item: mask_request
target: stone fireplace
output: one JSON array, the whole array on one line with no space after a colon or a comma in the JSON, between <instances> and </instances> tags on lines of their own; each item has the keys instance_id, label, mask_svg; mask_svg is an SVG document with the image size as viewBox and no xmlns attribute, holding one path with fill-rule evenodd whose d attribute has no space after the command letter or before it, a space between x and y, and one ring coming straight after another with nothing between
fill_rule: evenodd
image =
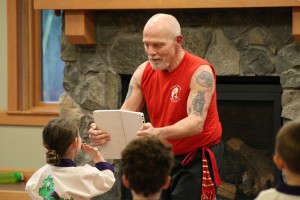
<instances>
[{"instance_id":1,"label":"stone fireplace","mask_svg":"<svg viewBox=\"0 0 300 200\"><path fill-rule=\"evenodd\" d=\"M226 193L226 197L220 197L217 199L254 199L259 191L273 186L281 180L281 176L272 161L276 133L282 124L281 115L281 95L282 91L278 77L226 77L219 77L217 85L218 99L218 109L223 128L223 140L225 147L224 157L220 168L220 172L223 183L223 188Z\"/></svg>"},{"instance_id":2,"label":"stone fireplace","mask_svg":"<svg viewBox=\"0 0 300 200\"><path fill-rule=\"evenodd\" d=\"M122 103L122 94L126 93L127 87L126 77L130 77L138 65L146 59L142 42L142 33L143 27L149 17L158 12L164 12L172 14L177 17L182 27L182 31L185 41L183 47L188 51L206 59L214 65L218 76L218 97L221 121L224 125L224 139L228 140L238 136L233 130L240 130L241 140L230 140L229 146L232 154L235 147L243 145L253 152L263 150L267 150L266 158L269 158L272 152L275 134L282 122L300 118L300 55L300 46L295 43L292 35L291 8L250 8L246 9L213 9L139 10L131 11L121 10L97 11L96 18L96 45L71 45L63 34L61 42L62 46L61 58L65 61L64 82L65 93L60 98L60 112L62 116L69 116L77 120L80 127L83 140L89 143L87 131L92 118L91 114L94 109L119 109ZM223 178L228 185L227 192L235 193L222 199L237 199L248 195L247 190L239 187L253 188L255 181L241 186L238 179L223 176ZM110 192L94 199L121 199L120 180L118 180L115 187ZM241 157L234 153L224 159L224 170ZM238 119L244 116L252 126L250 128L241 120L235 124L236 120L227 120L237 116ZM270 161L267 166L271 165L272 174L275 181L281 179ZM83 153L77 160L78 164L91 162ZM277 96L266 97L261 91L262 87L268 93L274 89ZM241 177L245 180L249 174L249 170L240 171ZM253 142L251 136L256 136L261 139L257 142ZM117 163L116 168L116 175L119 176L120 172ZM232 113L232 106L236 106L236 111ZM233 125L239 126L231 129L227 128ZM256 100L251 102L254 93ZM261 149L261 146L267 146L267 149ZM268 186L273 186L269 180ZM248 137L244 137L248 131ZM260 101L259 106L256 101Z\"/></svg>"}]
</instances>

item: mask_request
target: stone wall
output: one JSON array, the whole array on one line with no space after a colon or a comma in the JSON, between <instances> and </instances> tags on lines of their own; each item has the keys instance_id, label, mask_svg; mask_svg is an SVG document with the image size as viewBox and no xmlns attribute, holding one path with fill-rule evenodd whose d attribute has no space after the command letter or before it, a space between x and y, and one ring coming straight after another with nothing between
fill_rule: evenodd
<instances>
[{"instance_id":1,"label":"stone wall","mask_svg":"<svg viewBox=\"0 0 300 200\"><path fill-rule=\"evenodd\" d=\"M182 33L185 39L184 48L190 52L206 59L214 65L218 76L280 76L280 82L283 90L282 97L282 119L292 120L300 118L300 74L300 45L295 43L292 34L291 8L262 8L260 9L199 9L177 10L148 10L126 11L98 11L96 18L96 45L88 46L73 46L62 36L62 51L61 58L65 61L64 82L65 93L60 98L61 116L69 116L77 120L84 141L89 143L87 132L89 124L92 120L91 114L94 109L118 109L121 105L121 98L122 86L121 75L131 75L138 65L146 60L142 42L142 30L148 18L158 12L170 13L177 17L182 27ZM112 191L94 199L121 199L120 190L120 179ZM83 154L75 161L79 164L91 161ZM118 165L116 165L116 176L120 175Z\"/></svg>"}]
</instances>

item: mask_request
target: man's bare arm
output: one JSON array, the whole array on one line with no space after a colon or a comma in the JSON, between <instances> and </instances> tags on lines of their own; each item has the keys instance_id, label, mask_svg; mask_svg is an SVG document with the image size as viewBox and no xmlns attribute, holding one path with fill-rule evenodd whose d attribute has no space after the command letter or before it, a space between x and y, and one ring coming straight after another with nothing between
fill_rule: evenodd
<instances>
[{"instance_id":1,"label":"man's bare arm","mask_svg":"<svg viewBox=\"0 0 300 200\"><path fill-rule=\"evenodd\" d=\"M144 104L144 100L141 88L141 80L142 76L146 63L143 63L143 64L139 66L132 76L131 80L130 81L127 94L125 100L122 105L121 110L140 111L143 108Z\"/></svg>"}]
</instances>

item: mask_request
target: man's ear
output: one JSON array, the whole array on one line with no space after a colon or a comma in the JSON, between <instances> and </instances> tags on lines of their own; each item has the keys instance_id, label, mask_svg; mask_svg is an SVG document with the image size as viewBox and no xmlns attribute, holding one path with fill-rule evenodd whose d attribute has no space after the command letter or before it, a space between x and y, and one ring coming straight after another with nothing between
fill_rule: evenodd
<instances>
[{"instance_id":1,"label":"man's ear","mask_svg":"<svg viewBox=\"0 0 300 200\"><path fill-rule=\"evenodd\" d=\"M278 169L283 170L281 169L285 168L285 164L281 157L277 153L273 156L273 160Z\"/></svg>"},{"instance_id":2,"label":"man's ear","mask_svg":"<svg viewBox=\"0 0 300 200\"><path fill-rule=\"evenodd\" d=\"M177 37L176 35L176 44L177 44L181 45L183 41L183 36L182 35L178 35Z\"/></svg>"},{"instance_id":3,"label":"man's ear","mask_svg":"<svg viewBox=\"0 0 300 200\"><path fill-rule=\"evenodd\" d=\"M126 175L122 175L122 180L123 184L126 188L130 188L130 185L128 179L124 176Z\"/></svg>"},{"instance_id":4,"label":"man's ear","mask_svg":"<svg viewBox=\"0 0 300 200\"><path fill-rule=\"evenodd\" d=\"M163 186L162 185L162 189L166 190L166 188L167 190L171 182L171 177L169 176L168 175Z\"/></svg>"}]
</instances>

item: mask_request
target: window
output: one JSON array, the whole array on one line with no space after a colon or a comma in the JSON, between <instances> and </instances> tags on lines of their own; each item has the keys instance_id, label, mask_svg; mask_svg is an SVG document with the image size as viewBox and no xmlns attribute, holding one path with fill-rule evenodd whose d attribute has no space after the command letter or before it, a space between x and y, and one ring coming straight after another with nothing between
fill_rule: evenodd
<instances>
[{"instance_id":1,"label":"window","mask_svg":"<svg viewBox=\"0 0 300 200\"><path fill-rule=\"evenodd\" d=\"M64 62L60 58L61 51L60 42L62 22L62 16L55 16L54 10L41 10L42 16L42 62L42 102L57 102L64 90L62 85L63 79L63 74Z\"/></svg>"},{"instance_id":2,"label":"window","mask_svg":"<svg viewBox=\"0 0 300 200\"><path fill-rule=\"evenodd\" d=\"M41 52L41 40L40 11L33 10L33 0L7 0L8 40L8 102L7 111L0 111L0 124L15 125L26 125L43 126L50 118L58 116L58 103L53 103L43 102L41 92L41 58L40 60Z\"/></svg>"}]
</instances>

